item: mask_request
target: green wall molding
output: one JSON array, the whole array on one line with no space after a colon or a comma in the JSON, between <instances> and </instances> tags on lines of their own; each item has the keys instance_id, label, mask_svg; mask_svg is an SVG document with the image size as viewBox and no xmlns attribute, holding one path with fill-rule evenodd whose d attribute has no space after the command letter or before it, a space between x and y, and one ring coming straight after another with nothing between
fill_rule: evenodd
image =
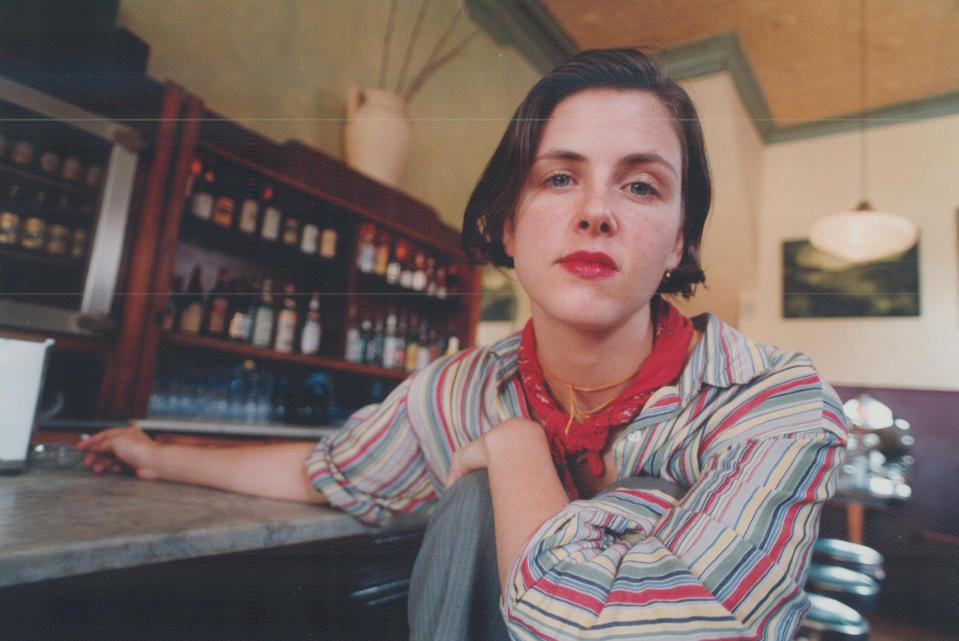
<instances>
[{"instance_id":1,"label":"green wall molding","mask_svg":"<svg viewBox=\"0 0 959 641\"><path fill-rule=\"evenodd\" d=\"M729 72L745 108L764 143L771 144L840 133L870 127L890 125L959 113L959 91L941 94L914 101L818 120L786 124L779 124L774 121L765 98L736 32L728 32L658 52L654 55L665 63L672 79L681 81L721 72ZM498 44L514 47L538 70L544 74L579 50L575 43L538 0L465 0L471 16Z\"/></svg>"}]
</instances>

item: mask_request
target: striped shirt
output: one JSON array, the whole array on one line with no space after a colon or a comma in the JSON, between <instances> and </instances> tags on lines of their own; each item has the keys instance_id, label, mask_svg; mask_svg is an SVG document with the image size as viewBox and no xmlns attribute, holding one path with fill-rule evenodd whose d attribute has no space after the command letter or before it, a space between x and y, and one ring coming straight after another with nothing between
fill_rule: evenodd
<instances>
[{"instance_id":1,"label":"striped shirt","mask_svg":"<svg viewBox=\"0 0 959 641\"><path fill-rule=\"evenodd\" d=\"M671 481L687 491L680 500L657 490L617 489L590 499L574 501L539 528L516 558L509 574L503 607L513 639L645 639L668 640L743 639L789 640L809 604L802 589L822 503L833 495L847 433L839 400L804 356L755 343L713 315L693 319L703 333L676 385L661 387L610 447L619 478L642 474ZM383 403L357 411L340 432L320 442L306 463L313 485L335 505L371 524L383 524L394 511L411 512L428 508L443 491L453 452L509 417L529 417L517 371L518 333L490 346L468 350L440 360L401 383Z\"/></svg>"}]
</instances>

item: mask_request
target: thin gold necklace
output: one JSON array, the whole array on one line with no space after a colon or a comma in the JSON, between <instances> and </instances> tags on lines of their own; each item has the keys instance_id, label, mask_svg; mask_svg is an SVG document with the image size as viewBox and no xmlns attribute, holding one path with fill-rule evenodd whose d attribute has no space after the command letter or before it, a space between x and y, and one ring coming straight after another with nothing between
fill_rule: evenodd
<instances>
[{"instance_id":1,"label":"thin gold necklace","mask_svg":"<svg viewBox=\"0 0 959 641\"><path fill-rule=\"evenodd\" d=\"M636 376L639 368L623 379L607 384L594 387L582 387L576 386L560 378L540 363L542 369L545 375L549 376L565 387L568 393L569 419L563 432L567 435L574 420L581 422L586 418L600 412L610 405L619 395L615 396L592 409L587 410L579 408L576 401L576 392L590 393L607 390L627 382Z\"/></svg>"}]
</instances>

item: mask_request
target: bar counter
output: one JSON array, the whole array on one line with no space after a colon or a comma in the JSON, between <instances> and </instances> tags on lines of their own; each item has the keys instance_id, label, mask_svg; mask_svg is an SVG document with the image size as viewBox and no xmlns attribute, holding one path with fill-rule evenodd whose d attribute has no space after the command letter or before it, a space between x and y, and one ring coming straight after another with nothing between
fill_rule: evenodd
<instances>
[{"instance_id":1,"label":"bar counter","mask_svg":"<svg viewBox=\"0 0 959 641\"><path fill-rule=\"evenodd\" d=\"M18 475L0 477L0 587L99 571L318 541L380 531L330 507L244 496L222 491L160 481L148 482L124 475L95 475L82 467L66 469L29 469ZM415 525L416 518L399 518L396 527Z\"/></svg>"},{"instance_id":2,"label":"bar counter","mask_svg":"<svg viewBox=\"0 0 959 641\"><path fill-rule=\"evenodd\" d=\"M127 475L96 475L81 466L45 468L34 465L15 476L0 476L0 639L62 639L73 638L180 641L184 639L301 641L307 637L335 641L400 641L407 638L406 601L409 578L425 524L425 516L399 516L385 528L370 528L346 514L325 506L258 498L182 484L143 481Z\"/></svg>"}]
</instances>

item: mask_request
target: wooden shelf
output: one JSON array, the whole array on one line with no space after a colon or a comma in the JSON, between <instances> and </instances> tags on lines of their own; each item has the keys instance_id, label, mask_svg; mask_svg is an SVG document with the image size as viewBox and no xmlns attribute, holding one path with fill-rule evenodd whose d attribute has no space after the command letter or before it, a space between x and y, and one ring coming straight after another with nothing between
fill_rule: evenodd
<instances>
[{"instance_id":1,"label":"wooden shelf","mask_svg":"<svg viewBox=\"0 0 959 641\"><path fill-rule=\"evenodd\" d=\"M349 372L399 381L407 377L409 373L403 370L383 368L320 356L295 353L282 353L271 349L209 337L170 332L164 332L163 339L170 344L207 349L253 359L262 359L282 363L288 363L343 372Z\"/></svg>"}]
</instances>

